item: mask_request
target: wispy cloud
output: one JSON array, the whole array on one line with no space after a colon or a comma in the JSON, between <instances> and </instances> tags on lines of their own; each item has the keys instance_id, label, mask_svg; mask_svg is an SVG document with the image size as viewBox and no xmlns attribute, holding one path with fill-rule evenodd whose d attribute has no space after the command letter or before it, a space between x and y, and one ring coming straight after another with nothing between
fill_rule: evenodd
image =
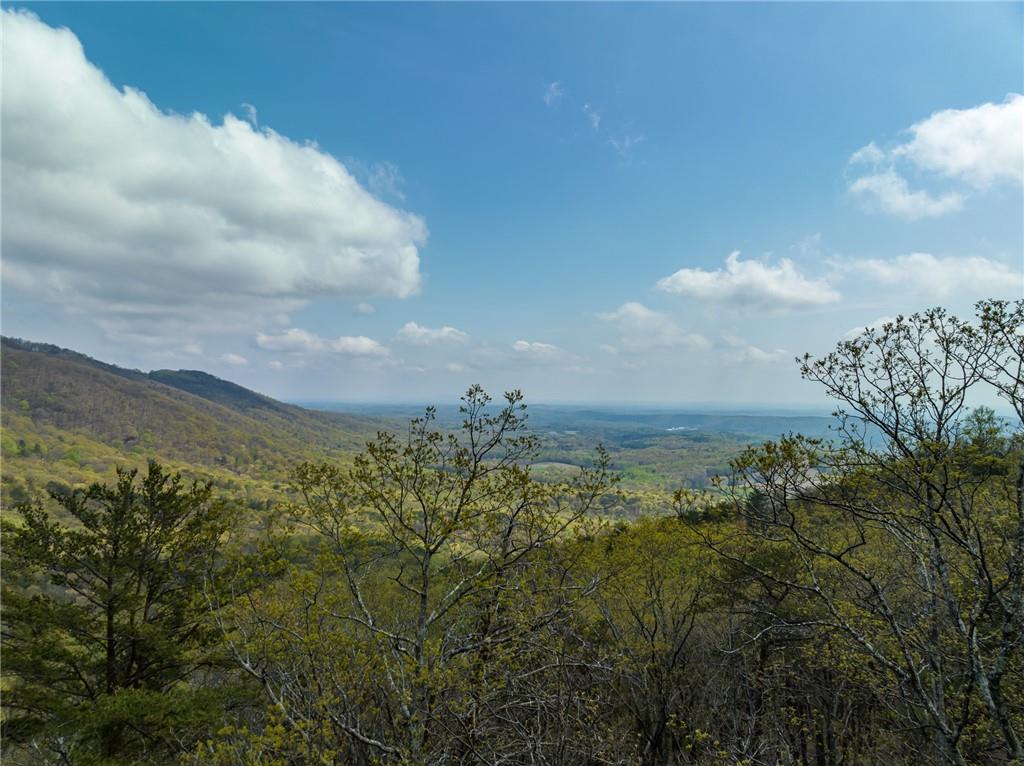
<instances>
[{"instance_id":1,"label":"wispy cloud","mask_svg":"<svg viewBox=\"0 0 1024 766\"><path fill-rule=\"evenodd\" d=\"M405 184L405 179L397 165L390 162L380 162L371 164L367 180L367 186L375 194L379 196L385 196L404 201L405 197L403 188Z\"/></svg>"},{"instance_id":2,"label":"wispy cloud","mask_svg":"<svg viewBox=\"0 0 1024 766\"><path fill-rule=\"evenodd\" d=\"M220 358L222 362L234 366L244 366L248 365L248 359L236 353L225 353Z\"/></svg>"},{"instance_id":3,"label":"wispy cloud","mask_svg":"<svg viewBox=\"0 0 1024 766\"><path fill-rule=\"evenodd\" d=\"M584 103L582 110L588 121L591 127L595 131L601 130L600 129L602 117L601 112L589 103Z\"/></svg>"},{"instance_id":4,"label":"wispy cloud","mask_svg":"<svg viewBox=\"0 0 1024 766\"><path fill-rule=\"evenodd\" d=\"M438 328L430 328L419 325L415 322L410 321L401 328L396 335L396 339L409 344L420 346L430 346L445 343L464 343L469 337L467 333L450 326L445 326Z\"/></svg>"},{"instance_id":5,"label":"wispy cloud","mask_svg":"<svg viewBox=\"0 0 1024 766\"><path fill-rule=\"evenodd\" d=\"M512 345L512 350L518 355L536 360L550 360L560 356L563 352L556 346L551 344L540 342L532 342L524 340L517 340Z\"/></svg>"},{"instance_id":6,"label":"wispy cloud","mask_svg":"<svg viewBox=\"0 0 1024 766\"><path fill-rule=\"evenodd\" d=\"M298 328L291 328L279 334L270 334L258 333L256 337L256 345L265 350L296 353L308 353L327 352L353 356L385 356L389 354L388 349L375 340L364 336L342 336L335 339L325 339L309 331Z\"/></svg>"},{"instance_id":7,"label":"wispy cloud","mask_svg":"<svg viewBox=\"0 0 1024 766\"><path fill-rule=\"evenodd\" d=\"M911 190L906 179L891 168L883 171L862 176L854 180L849 187L852 193L865 199L868 209L882 212L911 221L942 216L963 209L964 196L956 192L947 192L937 197L924 190Z\"/></svg>"},{"instance_id":8,"label":"wispy cloud","mask_svg":"<svg viewBox=\"0 0 1024 766\"><path fill-rule=\"evenodd\" d=\"M754 345L735 335L727 334L723 336L723 353L728 360L744 363L770 363L788 359L792 356L788 351L782 348L777 348L770 350L766 350Z\"/></svg>"},{"instance_id":9,"label":"wispy cloud","mask_svg":"<svg viewBox=\"0 0 1024 766\"><path fill-rule=\"evenodd\" d=\"M566 94L564 87L557 80L549 83L545 86L542 98L546 106L551 107L555 105L563 99Z\"/></svg>"},{"instance_id":10,"label":"wispy cloud","mask_svg":"<svg viewBox=\"0 0 1024 766\"><path fill-rule=\"evenodd\" d=\"M598 314L598 318L613 325L620 335L618 346L605 345L601 348L607 353L616 353L620 350L630 352L641 351L658 348L683 347L698 349L710 348L710 342L699 334L684 331L667 315L653 310L638 302L626 302L614 311Z\"/></svg>"},{"instance_id":11,"label":"wispy cloud","mask_svg":"<svg viewBox=\"0 0 1024 766\"><path fill-rule=\"evenodd\" d=\"M255 128L259 128L258 114L255 106L244 101L241 105L245 117Z\"/></svg>"},{"instance_id":12,"label":"wispy cloud","mask_svg":"<svg viewBox=\"0 0 1024 766\"><path fill-rule=\"evenodd\" d=\"M622 157L627 157L630 153L633 147L645 141L646 137L641 134L626 133L618 137L613 136L609 137L608 141Z\"/></svg>"},{"instance_id":13,"label":"wispy cloud","mask_svg":"<svg viewBox=\"0 0 1024 766\"><path fill-rule=\"evenodd\" d=\"M936 299L944 299L954 295L964 295L974 297L1019 297L1024 291L1024 275L1021 270L988 258L977 256L950 256L940 257L927 253L912 253L888 258L842 259L833 262L837 270L889 287L897 288L902 292L913 292Z\"/></svg>"}]
</instances>

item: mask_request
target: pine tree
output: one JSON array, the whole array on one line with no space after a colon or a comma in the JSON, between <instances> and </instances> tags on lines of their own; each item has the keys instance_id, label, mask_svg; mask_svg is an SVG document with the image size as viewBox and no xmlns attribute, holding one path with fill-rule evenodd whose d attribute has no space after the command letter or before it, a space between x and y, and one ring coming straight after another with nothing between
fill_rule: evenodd
<instances>
[{"instance_id":1,"label":"pine tree","mask_svg":"<svg viewBox=\"0 0 1024 766\"><path fill-rule=\"evenodd\" d=\"M94 484L85 489L51 494L58 511L52 514L39 502L22 503L13 509L18 520L5 520L3 642L5 756L34 762L87 763L157 762L180 745L211 706L216 706L213 694L195 681L215 671L219 634L210 623L201 595L204 575L216 561L219 546L234 517L229 505L213 498L210 484L188 483L152 462L141 480L136 471L119 471L114 485Z\"/></svg>"}]
</instances>

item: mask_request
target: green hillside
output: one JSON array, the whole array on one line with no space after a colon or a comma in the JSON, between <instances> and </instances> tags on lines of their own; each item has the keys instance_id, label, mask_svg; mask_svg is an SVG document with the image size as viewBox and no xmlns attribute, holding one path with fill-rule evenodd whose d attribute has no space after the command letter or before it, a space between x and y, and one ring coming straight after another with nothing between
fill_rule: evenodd
<instances>
[{"instance_id":1,"label":"green hillside","mask_svg":"<svg viewBox=\"0 0 1024 766\"><path fill-rule=\"evenodd\" d=\"M203 372L161 370L148 373L116 367L59 347L6 338L2 339L3 499L18 499L54 482L72 485L110 476L117 465L140 465L153 456L193 474L208 476L232 491L246 490L254 499L272 496L292 465L310 457L346 457L387 423L381 419L312 411L276 401Z\"/></svg>"}]
</instances>

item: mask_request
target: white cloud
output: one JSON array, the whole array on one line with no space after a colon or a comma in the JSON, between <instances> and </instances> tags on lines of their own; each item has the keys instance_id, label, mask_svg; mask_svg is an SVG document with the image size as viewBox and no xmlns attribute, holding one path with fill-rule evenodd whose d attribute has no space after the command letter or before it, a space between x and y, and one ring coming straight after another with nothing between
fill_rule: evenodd
<instances>
[{"instance_id":1,"label":"white cloud","mask_svg":"<svg viewBox=\"0 0 1024 766\"><path fill-rule=\"evenodd\" d=\"M997 183L1021 184L1024 180L1024 94L1009 94L1002 103L986 103L972 108L941 110L907 129L910 139L884 150L873 141L856 151L850 158L850 165L868 164L874 167L870 173L856 178L849 184L852 193L870 198L874 209L911 220L943 215L961 210L967 190L982 191ZM959 184L961 189L934 194L926 190L911 190L904 169L911 169L929 181L928 176Z\"/></svg>"},{"instance_id":2,"label":"white cloud","mask_svg":"<svg viewBox=\"0 0 1024 766\"><path fill-rule=\"evenodd\" d=\"M541 342L532 342L524 340L517 340L512 345L513 351L526 357L538 360L545 360L555 358L561 354L561 350L556 346Z\"/></svg>"},{"instance_id":3,"label":"white cloud","mask_svg":"<svg viewBox=\"0 0 1024 766\"><path fill-rule=\"evenodd\" d=\"M461 373L466 372L468 368L463 364L455 362L447 363L445 368L448 372L455 373Z\"/></svg>"},{"instance_id":4,"label":"white cloud","mask_svg":"<svg viewBox=\"0 0 1024 766\"><path fill-rule=\"evenodd\" d=\"M385 356L390 352L377 341L364 336L343 336L333 340L326 341L328 350L338 353L355 356Z\"/></svg>"},{"instance_id":5,"label":"white cloud","mask_svg":"<svg viewBox=\"0 0 1024 766\"><path fill-rule=\"evenodd\" d=\"M1024 94L1009 94L1002 103L986 103L969 109L948 109L937 112L909 129L913 139L891 151L893 155L907 158L919 168L962 181L977 189L983 189L997 182L1024 183Z\"/></svg>"},{"instance_id":6,"label":"white cloud","mask_svg":"<svg viewBox=\"0 0 1024 766\"><path fill-rule=\"evenodd\" d=\"M323 350L325 346L324 341L313 333L299 328L291 328L278 335L270 335L259 332L256 337L256 342L259 347L268 350L295 352L311 352Z\"/></svg>"},{"instance_id":7,"label":"white cloud","mask_svg":"<svg viewBox=\"0 0 1024 766\"><path fill-rule=\"evenodd\" d=\"M896 321L896 317L890 316L882 316L862 326L852 328L843 336L847 340L851 340L858 337L867 330L880 330L886 325Z\"/></svg>"},{"instance_id":8,"label":"white cloud","mask_svg":"<svg viewBox=\"0 0 1024 766\"><path fill-rule=\"evenodd\" d=\"M885 259L881 258L840 261L835 264L839 270L861 276L869 280L904 291L911 290L938 300L954 295L966 295L970 297L997 297L1002 296L1019 297L1024 291L1024 273L1000 262L979 256L965 257L937 257L928 253L912 253Z\"/></svg>"},{"instance_id":9,"label":"white cloud","mask_svg":"<svg viewBox=\"0 0 1024 766\"><path fill-rule=\"evenodd\" d=\"M93 319L112 336L137 339L180 337L276 322L317 296L409 296L420 288L419 249L428 234L421 218L383 203L361 186L342 163L313 144L298 142L229 114L218 125L202 114L172 114L160 110L139 89L115 87L86 57L79 40L69 30L51 28L26 11L4 11L3 161L3 244L5 285L54 302Z\"/></svg>"},{"instance_id":10,"label":"white cloud","mask_svg":"<svg viewBox=\"0 0 1024 766\"><path fill-rule=\"evenodd\" d=\"M812 279L801 274L791 260L783 258L775 265L753 260L740 260L738 250L726 257L725 268L711 271L698 268L684 268L660 280L655 287L661 291L707 301L731 303L746 307L777 311L815 307L839 301L841 295L823 279Z\"/></svg>"},{"instance_id":11,"label":"white cloud","mask_svg":"<svg viewBox=\"0 0 1024 766\"><path fill-rule=\"evenodd\" d=\"M560 82L555 81L546 85L544 91L542 98L546 106L551 107L558 103L565 96L565 91Z\"/></svg>"},{"instance_id":12,"label":"white cloud","mask_svg":"<svg viewBox=\"0 0 1024 766\"><path fill-rule=\"evenodd\" d=\"M885 153L878 147L873 140L870 143L859 149L850 157L849 164L863 164L880 165L886 158Z\"/></svg>"},{"instance_id":13,"label":"white cloud","mask_svg":"<svg viewBox=\"0 0 1024 766\"><path fill-rule=\"evenodd\" d=\"M893 170L889 169L884 171L863 176L858 178L850 184L850 192L868 199L870 208L909 220L915 220L940 216L963 209L963 196L955 192L948 192L936 198L924 190L911 191L907 180Z\"/></svg>"},{"instance_id":14,"label":"white cloud","mask_svg":"<svg viewBox=\"0 0 1024 766\"><path fill-rule=\"evenodd\" d=\"M268 363L269 367L274 370L277 371L284 369L284 365L281 361L277 360L273 360Z\"/></svg>"},{"instance_id":15,"label":"white cloud","mask_svg":"<svg viewBox=\"0 0 1024 766\"><path fill-rule=\"evenodd\" d=\"M374 305L366 302L361 302L354 308L354 313L358 315L369 315L374 313L375 309Z\"/></svg>"},{"instance_id":16,"label":"white cloud","mask_svg":"<svg viewBox=\"0 0 1024 766\"><path fill-rule=\"evenodd\" d=\"M740 337L728 334L723 336L723 343L725 347L725 356L732 361L742 363L770 363L790 358L791 354L787 350L780 348L766 350L754 345L750 344Z\"/></svg>"},{"instance_id":17,"label":"white cloud","mask_svg":"<svg viewBox=\"0 0 1024 766\"><path fill-rule=\"evenodd\" d=\"M468 334L453 327L445 326L438 328L432 328L421 326L411 321L401 327L396 336L397 339L410 344L420 346L429 346L444 343L462 343L469 339Z\"/></svg>"},{"instance_id":18,"label":"white cloud","mask_svg":"<svg viewBox=\"0 0 1024 766\"><path fill-rule=\"evenodd\" d=\"M585 103L583 106L582 111L587 118L593 130L597 131L600 129L601 119L601 113L589 103Z\"/></svg>"},{"instance_id":19,"label":"white cloud","mask_svg":"<svg viewBox=\"0 0 1024 766\"><path fill-rule=\"evenodd\" d=\"M599 314L598 318L613 324L619 332L621 339L619 348L626 351L641 351L655 348L682 347L697 349L708 349L711 344L707 339L696 333L687 333L676 325L668 316L652 310L638 302L626 302L614 311ZM601 347L608 353L615 353L615 346Z\"/></svg>"},{"instance_id":20,"label":"white cloud","mask_svg":"<svg viewBox=\"0 0 1024 766\"><path fill-rule=\"evenodd\" d=\"M342 336L336 339L324 339L311 332L298 328L292 328L276 335L257 333L256 343L261 349L297 353L311 353L330 352L353 356L385 356L389 353L388 349L373 339L363 336Z\"/></svg>"},{"instance_id":21,"label":"white cloud","mask_svg":"<svg viewBox=\"0 0 1024 766\"><path fill-rule=\"evenodd\" d=\"M248 365L248 360L243 356L233 353L226 353L219 358L225 363L234 366L244 366Z\"/></svg>"},{"instance_id":22,"label":"white cloud","mask_svg":"<svg viewBox=\"0 0 1024 766\"><path fill-rule=\"evenodd\" d=\"M786 359L791 355L784 349L776 349L769 351L764 350L754 345L748 345L733 350L733 356L736 361L758 363L768 363Z\"/></svg>"}]
</instances>

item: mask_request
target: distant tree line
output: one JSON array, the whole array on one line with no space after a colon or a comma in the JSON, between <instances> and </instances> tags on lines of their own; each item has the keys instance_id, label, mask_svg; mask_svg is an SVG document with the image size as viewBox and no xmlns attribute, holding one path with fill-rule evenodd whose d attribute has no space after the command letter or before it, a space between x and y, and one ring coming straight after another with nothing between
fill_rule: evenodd
<instances>
[{"instance_id":1,"label":"distant tree line","mask_svg":"<svg viewBox=\"0 0 1024 766\"><path fill-rule=\"evenodd\" d=\"M683 764L1024 764L1024 303L986 301L970 323L937 308L868 330L821 359L804 358L801 372L836 400L839 426L832 441L792 435L744 450L716 493L680 489L675 514L611 523L598 512L616 483L603 450L571 481L539 482L527 468L538 449L518 391L496 409L478 386L464 394L460 432L441 432L430 409L401 435L380 433L350 467L311 461L294 469L289 501L259 533L240 530L238 506L152 463L145 475L123 470L113 484L53 493L62 522L39 501L20 503L3 520L3 758L9 764L637 764L664 766Z\"/></svg>"}]
</instances>

